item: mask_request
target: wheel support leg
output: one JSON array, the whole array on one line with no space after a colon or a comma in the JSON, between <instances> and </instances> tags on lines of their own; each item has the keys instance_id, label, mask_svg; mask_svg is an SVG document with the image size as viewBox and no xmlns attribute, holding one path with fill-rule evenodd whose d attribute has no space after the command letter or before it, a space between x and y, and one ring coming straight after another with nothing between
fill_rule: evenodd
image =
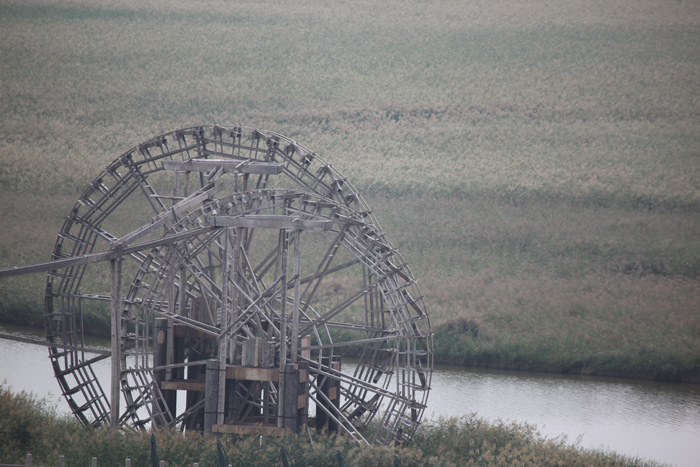
<instances>
[{"instance_id":1,"label":"wheel support leg","mask_svg":"<svg viewBox=\"0 0 700 467\"><path fill-rule=\"evenodd\" d=\"M111 374L110 431L115 432L119 426L120 400L121 356L121 319L120 315L121 305L122 263L122 258L120 254L116 259L110 260L111 290Z\"/></svg>"}]
</instances>

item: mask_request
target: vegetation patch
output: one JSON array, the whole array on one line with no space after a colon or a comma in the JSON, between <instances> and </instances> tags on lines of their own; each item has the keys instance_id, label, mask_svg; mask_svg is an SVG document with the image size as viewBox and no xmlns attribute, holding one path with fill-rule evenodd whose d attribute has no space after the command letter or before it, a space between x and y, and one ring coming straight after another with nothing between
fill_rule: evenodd
<instances>
[{"instance_id":1,"label":"vegetation patch","mask_svg":"<svg viewBox=\"0 0 700 467\"><path fill-rule=\"evenodd\" d=\"M321 437L312 444L306 435L278 437L248 436L225 436L220 438L230 464L234 466L268 466L281 464L280 449L283 445L297 466L338 465L337 456L341 454L348 466L393 465L396 457L406 466L525 465L610 466L654 466L659 464L612 453L583 449L567 442L565 438L549 439L542 436L531 426L518 424L490 423L471 415L458 418L444 419L421 427L411 445L363 448L345 436ZM53 466L63 454L66 467L90 465L92 457L97 457L99 465L123 465L128 457L134 465L150 465L150 433L129 431L111 435L107 429L85 429L72 419L56 416L54 408L26 393L13 394L3 383L0 391L0 462L23 464L27 452L32 452L34 464ZM158 457L168 465L188 467L197 461L201 465L217 465L217 438L196 433L183 434L173 430L159 430L155 435Z\"/></svg>"}]
</instances>

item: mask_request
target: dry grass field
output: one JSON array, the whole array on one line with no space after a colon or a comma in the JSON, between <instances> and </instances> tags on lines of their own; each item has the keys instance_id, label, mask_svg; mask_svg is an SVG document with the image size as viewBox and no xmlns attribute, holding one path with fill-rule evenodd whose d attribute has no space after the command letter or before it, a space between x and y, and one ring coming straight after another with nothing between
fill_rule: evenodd
<instances>
[{"instance_id":1,"label":"dry grass field","mask_svg":"<svg viewBox=\"0 0 700 467\"><path fill-rule=\"evenodd\" d=\"M0 0L0 267L47 260L63 218L86 185L107 164L130 147L166 131L197 124L239 124L275 130L322 154L364 194L388 235L408 261L423 290L434 324L437 358L443 362L700 381L700 37L700 3L657 0L398 1L212 1ZM40 322L43 277L23 277L0 282L0 312L6 319Z\"/></svg>"}]
</instances>

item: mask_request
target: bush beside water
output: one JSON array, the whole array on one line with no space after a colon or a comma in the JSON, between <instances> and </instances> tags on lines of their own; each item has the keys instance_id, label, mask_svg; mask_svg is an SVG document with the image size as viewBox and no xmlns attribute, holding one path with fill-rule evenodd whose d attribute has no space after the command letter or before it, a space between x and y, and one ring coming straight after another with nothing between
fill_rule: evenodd
<instances>
[{"instance_id":1,"label":"bush beside water","mask_svg":"<svg viewBox=\"0 0 700 467\"><path fill-rule=\"evenodd\" d=\"M432 466L502 465L620 466L653 466L658 464L610 453L583 449L568 443L566 439L545 439L530 426L518 424L490 423L471 415L457 419L447 419L421 426L413 442L407 446L363 448L344 436L322 437L311 443L306 435L281 437L239 436L221 437L230 463L234 466L280 466L280 445L284 445L291 455L296 466L337 466L336 452L340 450L349 466L391 466L396 455L405 466ZM46 403L24 392L14 394L2 383L0 392L0 463L23 463L27 452L32 452L34 464L55 466L60 455L65 455L67 466L83 467L91 464L92 457L98 457L98 465L120 466L130 457L134 466L150 466L150 434L130 431L111 436L107 429L85 429L68 416L60 417ZM155 432L159 456L169 466L189 467L195 461L204 466L216 465L216 438L194 433L183 434L169 429Z\"/></svg>"}]
</instances>

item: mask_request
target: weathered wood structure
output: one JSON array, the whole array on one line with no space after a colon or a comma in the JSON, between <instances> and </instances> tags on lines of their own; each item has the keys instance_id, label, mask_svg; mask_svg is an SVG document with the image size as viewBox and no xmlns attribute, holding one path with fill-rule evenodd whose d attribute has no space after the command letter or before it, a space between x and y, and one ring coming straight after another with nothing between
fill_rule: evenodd
<instances>
[{"instance_id":1,"label":"weathered wood structure","mask_svg":"<svg viewBox=\"0 0 700 467\"><path fill-rule=\"evenodd\" d=\"M75 416L85 424L143 428L169 426L225 433L340 430L362 443L401 442L411 438L422 416L429 392L432 369L431 328L420 291L404 260L384 235L368 206L349 182L322 158L290 139L274 133L239 127L206 126L174 131L138 145L114 160L87 188L66 218L48 263L0 271L0 276L48 270L45 294L45 325L51 360L58 383ZM111 353L93 356L85 345L83 320L103 312L112 318ZM111 356L110 391L105 392L94 371L94 363ZM374 419L378 428L368 440L360 431Z\"/></svg>"}]
</instances>

